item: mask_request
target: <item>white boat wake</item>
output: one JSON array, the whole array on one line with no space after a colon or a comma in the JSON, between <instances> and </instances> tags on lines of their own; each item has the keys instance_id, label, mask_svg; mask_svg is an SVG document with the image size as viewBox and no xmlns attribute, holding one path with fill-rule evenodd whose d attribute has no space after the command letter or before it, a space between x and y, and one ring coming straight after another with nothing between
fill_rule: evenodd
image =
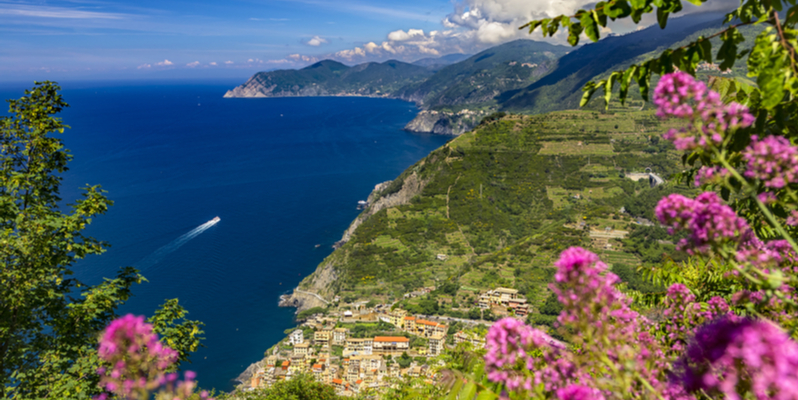
<instances>
[{"instance_id":1,"label":"white boat wake","mask_svg":"<svg viewBox=\"0 0 800 400\"><path fill-rule=\"evenodd\" d=\"M134 265L141 271L144 271L158 263L167 255L175 251L188 242L213 226L220 221L220 217L216 217L211 220L197 227L174 240L168 244L160 248Z\"/></svg>"}]
</instances>

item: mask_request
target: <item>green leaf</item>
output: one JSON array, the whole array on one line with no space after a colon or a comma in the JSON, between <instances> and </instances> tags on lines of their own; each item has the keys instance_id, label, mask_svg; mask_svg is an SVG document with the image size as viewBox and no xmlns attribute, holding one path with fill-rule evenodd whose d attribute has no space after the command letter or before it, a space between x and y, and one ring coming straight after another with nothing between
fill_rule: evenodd
<instances>
[{"instance_id":1,"label":"green leaf","mask_svg":"<svg viewBox=\"0 0 800 400\"><path fill-rule=\"evenodd\" d=\"M590 81L585 84L583 88L583 94L580 102L579 107L584 107L590 100L595 91L597 90L597 86L594 82Z\"/></svg>"},{"instance_id":2,"label":"green leaf","mask_svg":"<svg viewBox=\"0 0 800 400\"><path fill-rule=\"evenodd\" d=\"M599 32L597 24L593 16L594 12L587 12L580 15L580 24L583 28L588 38L594 42L596 42L599 40Z\"/></svg>"},{"instance_id":3,"label":"green leaf","mask_svg":"<svg viewBox=\"0 0 800 400\"><path fill-rule=\"evenodd\" d=\"M569 30L568 43L572 46L577 45L579 41L579 37L583 30L583 29L580 23L575 23L570 26Z\"/></svg>"},{"instance_id":4,"label":"green leaf","mask_svg":"<svg viewBox=\"0 0 800 400\"><path fill-rule=\"evenodd\" d=\"M458 396L459 400L470 400L474 399L477 390L477 386L474 382L470 382L463 387Z\"/></svg>"},{"instance_id":5,"label":"green leaf","mask_svg":"<svg viewBox=\"0 0 800 400\"><path fill-rule=\"evenodd\" d=\"M606 81L604 88L604 97L606 109L608 108L613 91L613 87L616 80L619 75L619 72L613 72Z\"/></svg>"},{"instance_id":6,"label":"green leaf","mask_svg":"<svg viewBox=\"0 0 800 400\"><path fill-rule=\"evenodd\" d=\"M657 10L657 20L659 25L662 30L666 27L668 18L669 16L669 12L664 9L665 8L659 7Z\"/></svg>"},{"instance_id":7,"label":"green leaf","mask_svg":"<svg viewBox=\"0 0 800 400\"><path fill-rule=\"evenodd\" d=\"M549 17L535 22L540 24L542 28L542 32L544 37L548 36L547 35L547 31L546 27L550 21ZM530 32L532 32L535 28L532 27Z\"/></svg>"},{"instance_id":8,"label":"green leaf","mask_svg":"<svg viewBox=\"0 0 800 400\"><path fill-rule=\"evenodd\" d=\"M482 390L478 395L476 400L494 400L498 398L498 396L494 393L488 390Z\"/></svg>"},{"instance_id":9,"label":"green leaf","mask_svg":"<svg viewBox=\"0 0 800 400\"><path fill-rule=\"evenodd\" d=\"M607 16L603 13L598 13L595 9L591 10L592 17L598 26L599 25L603 27L606 27L607 23Z\"/></svg>"}]
</instances>

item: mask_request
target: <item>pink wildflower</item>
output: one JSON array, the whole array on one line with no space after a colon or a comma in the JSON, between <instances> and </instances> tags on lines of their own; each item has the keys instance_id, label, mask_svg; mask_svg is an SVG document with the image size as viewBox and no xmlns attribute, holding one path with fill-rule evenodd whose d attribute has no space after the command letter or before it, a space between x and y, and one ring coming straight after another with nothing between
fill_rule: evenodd
<instances>
[{"instance_id":1,"label":"pink wildflower","mask_svg":"<svg viewBox=\"0 0 800 400\"><path fill-rule=\"evenodd\" d=\"M671 129L662 137L674 143L678 150L692 150L696 148L706 148L721 144L726 130L749 126L754 122L754 118L745 106L734 102L726 105L721 102L719 94L708 89L704 83L696 80L690 75L684 72L679 71L662 76L653 94L653 101L657 108L657 115L662 118L670 116L700 122L700 130L692 123L679 130Z\"/></svg>"},{"instance_id":2,"label":"pink wildflower","mask_svg":"<svg viewBox=\"0 0 800 400\"><path fill-rule=\"evenodd\" d=\"M742 153L743 158L747 162L748 170L744 173L747 177L761 180L766 187L778 189L782 188L788 184L797 183L798 169L798 163L797 146L794 146L784 137L770 135L760 140L754 134L751 138L752 142Z\"/></svg>"},{"instance_id":3,"label":"pink wildflower","mask_svg":"<svg viewBox=\"0 0 800 400\"><path fill-rule=\"evenodd\" d=\"M605 400L605 398L599 390L579 385L572 385L565 388L561 388L556 391L557 398L560 400Z\"/></svg>"},{"instance_id":4,"label":"pink wildflower","mask_svg":"<svg viewBox=\"0 0 800 400\"><path fill-rule=\"evenodd\" d=\"M700 328L689 346L684 357L676 364L680 380L688 391L702 390L710 394L722 394L727 398L738 399L742 392L752 392L757 399L795 400L798 396L798 357L797 344L793 341L781 330L771 323L759 320L743 319L730 315Z\"/></svg>"},{"instance_id":5,"label":"pink wildflower","mask_svg":"<svg viewBox=\"0 0 800 400\"><path fill-rule=\"evenodd\" d=\"M661 223L668 226L668 230L673 233L677 230L687 230L689 234L689 240L683 238L679 243L679 247L691 253L695 251L705 252L713 245L719 244L725 240L742 240L750 230L746 222L735 213L730 207L723 203L714 192L704 192L692 200L677 194L670 195L659 201L655 211L656 215Z\"/></svg>"},{"instance_id":6,"label":"pink wildflower","mask_svg":"<svg viewBox=\"0 0 800 400\"><path fill-rule=\"evenodd\" d=\"M729 175L729 171L724 168L716 166L712 167L703 166L697 172L695 176L695 186L699 187L706 184L716 184L721 182L725 178Z\"/></svg>"}]
</instances>

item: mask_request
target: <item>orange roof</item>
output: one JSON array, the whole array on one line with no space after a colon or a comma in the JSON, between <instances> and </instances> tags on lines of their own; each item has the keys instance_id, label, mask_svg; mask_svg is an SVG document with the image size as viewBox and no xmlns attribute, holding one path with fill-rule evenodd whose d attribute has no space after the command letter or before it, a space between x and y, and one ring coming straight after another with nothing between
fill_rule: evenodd
<instances>
[{"instance_id":1,"label":"orange roof","mask_svg":"<svg viewBox=\"0 0 800 400\"><path fill-rule=\"evenodd\" d=\"M409 339L405 337L390 336L382 337L384 336L379 336L374 338L374 342L407 342L410 340Z\"/></svg>"},{"instance_id":2,"label":"orange roof","mask_svg":"<svg viewBox=\"0 0 800 400\"><path fill-rule=\"evenodd\" d=\"M344 361L350 361L350 359L349 358L345 358L345 359L342 360Z\"/></svg>"},{"instance_id":3,"label":"orange roof","mask_svg":"<svg viewBox=\"0 0 800 400\"><path fill-rule=\"evenodd\" d=\"M342 380L340 379L334 379L331 381L335 384L342 384Z\"/></svg>"},{"instance_id":4,"label":"orange roof","mask_svg":"<svg viewBox=\"0 0 800 400\"><path fill-rule=\"evenodd\" d=\"M404 320L415 320L415 318L411 316L408 316L404 317Z\"/></svg>"},{"instance_id":5,"label":"orange roof","mask_svg":"<svg viewBox=\"0 0 800 400\"><path fill-rule=\"evenodd\" d=\"M358 380L354 383L359 384L363 381L359 379L360 380Z\"/></svg>"},{"instance_id":6,"label":"orange roof","mask_svg":"<svg viewBox=\"0 0 800 400\"><path fill-rule=\"evenodd\" d=\"M441 324L437 324L437 327L444 328L446 328L446 325Z\"/></svg>"},{"instance_id":7,"label":"orange roof","mask_svg":"<svg viewBox=\"0 0 800 400\"><path fill-rule=\"evenodd\" d=\"M319 364L314 364L312 367L312 368L317 369L321 369L322 366Z\"/></svg>"},{"instance_id":8,"label":"orange roof","mask_svg":"<svg viewBox=\"0 0 800 400\"><path fill-rule=\"evenodd\" d=\"M416 322L417 322L417 324L431 325L434 326L438 325L437 323L430 321L418 319Z\"/></svg>"}]
</instances>

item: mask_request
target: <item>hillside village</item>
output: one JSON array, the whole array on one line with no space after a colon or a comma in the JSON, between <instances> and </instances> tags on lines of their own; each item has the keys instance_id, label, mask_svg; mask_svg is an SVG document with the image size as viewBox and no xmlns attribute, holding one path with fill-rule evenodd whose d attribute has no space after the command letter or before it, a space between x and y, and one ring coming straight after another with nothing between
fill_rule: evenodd
<instances>
[{"instance_id":1,"label":"hillside village","mask_svg":"<svg viewBox=\"0 0 800 400\"><path fill-rule=\"evenodd\" d=\"M378 304L370 309L363 302L355 304L356 312L342 309L325 314L321 313L311 316L298 328L291 331L286 338L267 352L266 357L257 367L250 378L242 382L240 389L245 391L270 386L276 382L302 374L312 374L316 380L333 386L340 395L348 396L370 392L394 385L398 378L411 377L433 382L436 376L436 367L442 364L438 356L462 343L477 349L484 346L485 327L480 320L412 315L392 304ZM524 319L528 312L527 300L514 289L500 287L480 294L479 307L499 314L510 309L509 316ZM378 327L382 334L357 337L356 332L362 333L371 327ZM428 287L414 293L408 293L408 298L428 293L435 288ZM456 325L464 328L455 330Z\"/></svg>"}]
</instances>

